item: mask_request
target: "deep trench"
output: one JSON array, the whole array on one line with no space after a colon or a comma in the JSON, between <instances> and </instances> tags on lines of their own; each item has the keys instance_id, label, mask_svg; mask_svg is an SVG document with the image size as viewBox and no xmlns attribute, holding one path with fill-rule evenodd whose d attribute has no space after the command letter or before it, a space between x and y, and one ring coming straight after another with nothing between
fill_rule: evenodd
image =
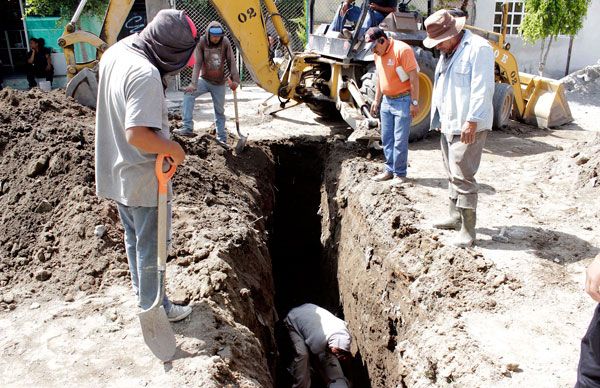
<instances>
[{"instance_id":1,"label":"deep trench","mask_svg":"<svg viewBox=\"0 0 600 388\"><path fill-rule=\"evenodd\" d=\"M304 303L314 303L327 309L340 318L344 319L337 279L337 258L321 242L322 219L319 211L323 187L323 177L324 165L327 161L328 145L323 142L310 142L302 141L295 144L275 144L271 146L275 167L275 204L270 227L269 247L271 256L275 289L275 305L280 321L275 329L279 356L276 362L275 387L291 387L291 377L286 370L294 357L287 332L281 322L290 309ZM367 371L358 359L343 370L356 387L370 387ZM323 383L313 376L312 388L326 387Z\"/></svg>"}]
</instances>

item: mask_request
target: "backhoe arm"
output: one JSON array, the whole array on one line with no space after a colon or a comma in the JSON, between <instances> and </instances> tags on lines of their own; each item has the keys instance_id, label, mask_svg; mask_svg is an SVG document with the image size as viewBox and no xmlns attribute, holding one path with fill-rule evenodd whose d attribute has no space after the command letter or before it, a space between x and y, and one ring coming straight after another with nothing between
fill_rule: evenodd
<instances>
[{"instance_id":1,"label":"backhoe arm","mask_svg":"<svg viewBox=\"0 0 600 388\"><path fill-rule=\"evenodd\" d=\"M241 52L246 67L257 84L267 91L276 95L280 95L281 82L278 75L278 67L271 59L269 52L269 44L265 20L259 0L211 0L213 6L227 26ZM275 5L272 0L263 0L267 11L271 14L273 23L282 44L287 47L289 43L289 37Z\"/></svg>"},{"instance_id":2,"label":"backhoe arm","mask_svg":"<svg viewBox=\"0 0 600 388\"><path fill-rule=\"evenodd\" d=\"M58 43L63 49L67 65L67 75L69 79L73 78L78 72L84 68L91 68L97 63L104 51L117 41L117 37L122 28L129 13L134 4L134 0L112 0L109 2L99 37L88 32L77 29L79 18L85 7L87 0L82 0L70 22L66 25L62 36L59 38ZM97 51L95 60L84 63L77 63L75 57L75 44L84 43L89 44L95 47Z\"/></svg>"}]
</instances>

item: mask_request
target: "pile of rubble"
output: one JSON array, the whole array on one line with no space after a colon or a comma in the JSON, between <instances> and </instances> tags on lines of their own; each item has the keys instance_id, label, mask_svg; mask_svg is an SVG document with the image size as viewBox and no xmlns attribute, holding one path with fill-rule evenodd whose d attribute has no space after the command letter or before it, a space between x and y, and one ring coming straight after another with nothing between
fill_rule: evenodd
<instances>
[{"instance_id":1,"label":"pile of rubble","mask_svg":"<svg viewBox=\"0 0 600 388\"><path fill-rule=\"evenodd\" d=\"M600 61L595 65L587 66L582 69L572 73L562 79L561 80L567 93L569 100L573 100L590 105L600 105Z\"/></svg>"}]
</instances>

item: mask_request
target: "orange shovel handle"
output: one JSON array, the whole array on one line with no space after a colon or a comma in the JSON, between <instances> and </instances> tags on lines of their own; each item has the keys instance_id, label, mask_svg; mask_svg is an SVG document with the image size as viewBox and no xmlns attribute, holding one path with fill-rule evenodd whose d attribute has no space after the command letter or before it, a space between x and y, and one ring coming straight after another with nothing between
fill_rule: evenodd
<instances>
[{"instance_id":1,"label":"orange shovel handle","mask_svg":"<svg viewBox=\"0 0 600 388\"><path fill-rule=\"evenodd\" d=\"M166 194L169 180L172 178L176 170L176 165L169 163L170 156L165 154L158 154L156 159L155 168L155 173L157 177L158 181L158 188L159 194ZM169 168L165 173L163 170L163 165L166 158Z\"/></svg>"}]
</instances>

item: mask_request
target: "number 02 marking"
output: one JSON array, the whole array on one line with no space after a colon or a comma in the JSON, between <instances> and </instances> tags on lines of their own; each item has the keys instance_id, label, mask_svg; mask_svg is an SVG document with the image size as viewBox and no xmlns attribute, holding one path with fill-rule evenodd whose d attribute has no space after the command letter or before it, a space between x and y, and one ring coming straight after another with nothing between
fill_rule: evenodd
<instances>
[{"instance_id":1,"label":"number 02 marking","mask_svg":"<svg viewBox=\"0 0 600 388\"><path fill-rule=\"evenodd\" d=\"M238 16L238 20L242 23L244 23L250 19L256 17L257 15L256 10L255 12L254 8L249 8L245 13L243 12L239 13Z\"/></svg>"}]
</instances>

